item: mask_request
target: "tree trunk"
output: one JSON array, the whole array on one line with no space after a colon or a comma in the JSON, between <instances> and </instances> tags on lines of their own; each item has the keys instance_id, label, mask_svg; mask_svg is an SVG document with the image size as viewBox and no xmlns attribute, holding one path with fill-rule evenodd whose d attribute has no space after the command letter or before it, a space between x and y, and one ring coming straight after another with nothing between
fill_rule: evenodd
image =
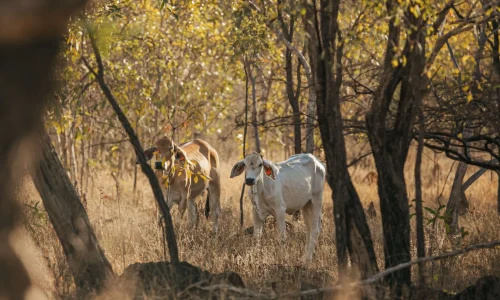
<instances>
[{"instance_id":1,"label":"tree trunk","mask_svg":"<svg viewBox=\"0 0 500 300\"><path fill-rule=\"evenodd\" d=\"M61 143L60 147L61 146L62 160L63 165L67 172L69 166L68 162L68 158L67 149L68 151L67 144L66 131L62 131L60 135Z\"/></svg>"},{"instance_id":2,"label":"tree trunk","mask_svg":"<svg viewBox=\"0 0 500 300\"><path fill-rule=\"evenodd\" d=\"M317 98L315 86L315 76L311 76L311 78L308 83L309 85L313 85L308 87L309 93L309 97L307 105L306 133L306 153L314 153L314 123L316 115L316 104ZM316 32L314 26L314 13L312 9L307 9L304 18L305 29L306 35L306 46L308 54L309 59L311 62L310 66L312 74L316 74L315 65L313 62L314 58L313 58L316 54L317 50L315 45L317 45L317 37ZM308 7L307 0L304 1L305 5Z\"/></svg>"},{"instance_id":3,"label":"tree trunk","mask_svg":"<svg viewBox=\"0 0 500 300\"><path fill-rule=\"evenodd\" d=\"M421 168L422 156L424 148L424 141L423 137L424 131L424 118L422 110L419 110L419 130L418 145L415 166L415 190L416 206L415 208L416 212L417 246L417 257L421 258L425 257L425 240L423 220L423 206L421 178ZM419 283L422 287L426 285L426 277L425 263L418 264L419 270Z\"/></svg>"},{"instance_id":4,"label":"tree trunk","mask_svg":"<svg viewBox=\"0 0 500 300\"><path fill-rule=\"evenodd\" d=\"M249 66L249 74L251 82L252 88L252 120L254 131L255 146L255 150L257 153L261 153L261 147L259 133L258 129L257 116L258 112L257 111L256 88L256 75L255 77L252 71Z\"/></svg>"},{"instance_id":5,"label":"tree trunk","mask_svg":"<svg viewBox=\"0 0 500 300\"><path fill-rule=\"evenodd\" d=\"M301 115L299 105L298 97L295 97L293 86L293 74L292 53L287 48L285 58L286 56L286 70L287 86L286 88L287 92L287 96L292 109L293 115L294 140L294 153L297 154L302 153L301 144L302 140L301 131Z\"/></svg>"},{"instance_id":6,"label":"tree trunk","mask_svg":"<svg viewBox=\"0 0 500 300\"><path fill-rule=\"evenodd\" d=\"M302 152L301 145L302 140L301 133L301 120L299 104L299 93L296 94L294 90L293 73L293 69L292 52L288 47L285 51L285 55L286 87L286 92L293 114L294 140L294 153L298 154ZM280 18L285 37L291 43L293 42L294 18L292 17L290 21L289 29L284 23L282 19ZM279 11L279 17L281 14ZM298 72L298 77L300 74ZM300 80L300 76L298 79Z\"/></svg>"},{"instance_id":7,"label":"tree trunk","mask_svg":"<svg viewBox=\"0 0 500 300\"><path fill-rule=\"evenodd\" d=\"M496 171L497 177L497 208L497 212L499 216L500 214L500 171Z\"/></svg>"},{"instance_id":8,"label":"tree trunk","mask_svg":"<svg viewBox=\"0 0 500 300\"><path fill-rule=\"evenodd\" d=\"M52 68L56 58L60 41L69 19L69 15L82 5L84 1L70 1L65 2L53 1L35 1L23 2L8 0L0 2L0 23L3 24L0 30L0 183L0 298L7 300L28 299L27 292L31 288L31 283L25 268L15 252L9 242L9 236L16 225L20 216L19 208L15 201L14 188L19 182L19 175L15 176L12 161L16 154L17 146L41 124L40 119L48 96L53 89ZM32 22L23 22L29 18Z\"/></svg>"},{"instance_id":9,"label":"tree trunk","mask_svg":"<svg viewBox=\"0 0 500 300\"><path fill-rule=\"evenodd\" d=\"M460 206L468 206L466 198L464 194L462 185L464 177L468 167L468 165L462 162L459 162L447 205L445 215L446 224L448 225L450 234L457 234L459 231L458 217L459 217ZM484 26L478 25L479 32L478 43L478 48L474 57L476 63L473 74L473 83L471 87L471 91L473 99L477 99L479 92L478 85L481 79L480 64L483 54L484 47L487 39L485 32ZM466 127L469 125L466 121L463 130L463 138L468 138L473 134L472 129ZM448 46L450 56L454 57L452 47ZM458 64L455 59L455 63L458 69ZM470 154L464 153L468 156Z\"/></svg>"},{"instance_id":10,"label":"tree trunk","mask_svg":"<svg viewBox=\"0 0 500 300\"><path fill-rule=\"evenodd\" d=\"M336 39L339 34L337 19L340 1L334 1L322 0L320 11L320 23L314 23L321 28L321 36L317 37L318 42L314 46L315 50L311 64L315 66L316 74L316 86L318 121L322 140L324 146L327 165L327 181L333 191L332 198L334 205L334 216L336 235L337 256L339 263L339 277L344 277L347 266L347 252L349 254L352 264L357 270L362 278L367 278L378 271L372 239L361 202L352 182L348 171L347 160L340 104L340 88L342 80L342 66L341 62L342 50L341 45L337 49ZM307 7L313 17L316 10L313 4Z\"/></svg>"},{"instance_id":11,"label":"tree trunk","mask_svg":"<svg viewBox=\"0 0 500 300\"><path fill-rule=\"evenodd\" d=\"M101 290L107 277L113 275L113 270L103 251L99 245L84 208L77 193L59 159L46 132L42 132L37 151L41 154L41 158L31 173L33 181L41 197L46 210L64 251L69 266L74 279L77 292L80 296L85 296L92 292Z\"/></svg>"},{"instance_id":12,"label":"tree trunk","mask_svg":"<svg viewBox=\"0 0 500 300\"><path fill-rule=\"evenodd\" d=\"M383 72L369 112L366 116L368 135L378 175L378 189L382 219L384 242L385 265L386 269L411 260L410 249L410 232L408 199L404 174L404 167L412 137L413 124L427 87L427 77L423 75L426 63L425 52L425 34L421 29L411 32L407 38L402 54L408 59L407 64L393 67L392 63L396 54L393 46L400 44L400 29L393 17L390 21ZM385 279L396 295L402 295L403 291L411 285L411 270L407 268L393 273ZM400 93L394 122L388 127L387 121L396 90L400 85ZM410 12L406 10L405 15L410 25L420 29L423 22L422 16L417 18ZM392 11L393 7L398 4L394 1L387 1L387 11ZM415 44L421 45L416 48Z\"/></svg>"}]
</instances>

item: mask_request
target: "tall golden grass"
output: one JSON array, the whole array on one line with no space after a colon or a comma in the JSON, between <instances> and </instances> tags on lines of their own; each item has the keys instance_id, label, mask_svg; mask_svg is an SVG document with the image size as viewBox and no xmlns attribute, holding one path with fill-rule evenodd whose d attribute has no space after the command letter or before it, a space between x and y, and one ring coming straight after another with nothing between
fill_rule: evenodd
<instances>
[{"instance_id":1,"label":"tall golden grass","mask_svg":"<svg viewBox=\"0 0 500 300\"><path fill-rule=\"evenodd\" d=\"M273 284L277 292L298 290L302 282L318 286L333 285L337 278L337 264L331 192L327 184L324 196L323 227L312 264L306 268L299 267L299 259L304 249L305 237L305 226L301 220L294 222L288 233L288 239L283 245L278 242L276 229L266 227L260 246L239 225L239 199L242 178L229 179L229 173L233 164L240 158L221 155L223 187L221 199L222 214L218 235L212 235L210 224L202 215L204 202L198 203L199 221L197 229L192 231L187 230L186 215L182 220L175 207L172 211L181 259L214 273L231 270L241 274L248 288L265 293L271 293ZM150 186L144 176L140 174L136 194L132 188L133 174L122 174L119 180L119 192L117 197L116 184L109 171L92 171L94 186L87 194L87 211L99 241L117 274L121 274L125 267L131 263L163 260L162 234L156 223L155 206ZM25 212L25 221L15 242L20 252L28 252L30 268L40 271L33 274L34 281L52 298L59 299L72 292L72 278L68 271L61 247L41 204L41 200L28 175L18 193ZM447 237L442 221L425 227L427 254L434 255L467 245L500 238L500 222L496 204L497 176L488 172L465 193L470 201L470 212L460 218L460 224L469 233L459 243ZM500 250L483 250L429 264L430 280L434 288L457 291L472 283L478 278L487 274L500 275ZM440 204L446 204L454 173L453 161L426 150L422 167L424 206L434 209ZM350 169L353 180L365 208L374 201L378 217L368 219L380 269L384 269L383 239L376 182L368 179L375 170L372 160L368 158ZM406 180L410 199L414 198L414 153L410 153L406 169ZM250 202L245 197L245 227L252 225ZM415 222L412 218L412 256L416 257ZM117 291L110 291L107 299L117 298ZM478 168L470 167L466 178ZM132 295L119 295L125 300ZM416 279L416 266L412 271ZM278 153L280 161L284 155Z\"/></svg>"}]
</instances>

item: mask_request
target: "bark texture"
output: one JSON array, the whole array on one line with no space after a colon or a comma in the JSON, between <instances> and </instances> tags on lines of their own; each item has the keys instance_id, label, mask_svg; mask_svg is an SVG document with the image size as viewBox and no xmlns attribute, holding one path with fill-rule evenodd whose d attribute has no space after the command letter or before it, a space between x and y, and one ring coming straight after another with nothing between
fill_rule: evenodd
<instances>
[{"instance_id":1,"label":"bark texture","mask_svg":"<svg viewBox=\"0 0 500 300\"><path fill-rule=\"evenodd\" d=\"M49 137L46 132L42 132L38 144L37 151L42 156L31 172L32 179L42 199L45 208L63 249L74 280L78 295L85 296L95 291L100 291L104 284L107 277L113 275L112 267L98 243L86 212L78 195L59 159Z\"/></svg>"},{"instance_id":2,"label":"bark texture","mask_svg":"<svg viewBox=\"0 0 500 300\"><path fill-rule=\"evenodd\" d=\"M340 88L342 81L342 66L341 61L342 47L336 43L340 33L337 21L340 1L330 1L324 0L320 3L319 14L314 2L308 5L309 14L312 24L314 24L316 37L308 41L315 44L310 46L314 53L310 55L315 73L318 121L324 148L327 166L327 181L333 191L334 216L336 235L337 254L339 263L339 277L344 276L347 266L348 253L353 266L358 269L360 277L367 278L378 271L372 239L361 202L352 182L348 170L345 143L342 129L343 125L340 107Z\"/></svg>"},{"instance_id":3,"label":"bark texture","mask_svg":"<svg viewBox=\"0 0 500 300\"><path fill-rule=\"evenodd\" d=\"M400 43L401 29L393 17L389 24L389 31L384 64L384 69L379 86L376 91L370 110L366 116L366 120L370 144L372 149L378 175L378 189L383 226L384 242L385 267L389 268L410 260L410 232L408 199L404 174L404 168L411 140L412 129L416 114L421 103L427 83L427 77L423 75L426 62L425 55L425 36L422 30L413 31L408 36L402 54L408 61L405 65L401 64L395 67L391 64L397 58L393 46ZM396 294L401 294L404 286L409 287L411 283L411 274L409 269L402 269L387 276L387 283L395 289ZM423 21L421 17L415 18L411 12L405 12L409 25L420 29ZM391 14L398 4L394 1L386 1L387 9ZM396 90L400 86L399 102L394 101ZM395 114L395 120L388 121L390 114ZM397 108L391 113L391 104Z\"/></svg>"}]
</instances>

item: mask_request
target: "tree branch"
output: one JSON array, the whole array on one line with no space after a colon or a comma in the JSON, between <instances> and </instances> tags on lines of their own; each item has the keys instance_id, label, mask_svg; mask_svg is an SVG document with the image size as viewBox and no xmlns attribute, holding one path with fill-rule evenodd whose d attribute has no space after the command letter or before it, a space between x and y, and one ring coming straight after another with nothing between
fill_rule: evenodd
<instances>
[{"instance_id":1,"label":"tree branch","mask_svg":"<svg viewBox=\"0 0 500 300\"><path fill-rule=\"evenodd\" d=\"M169 209L165 201L158 179L153 170L146 160L143 149L137 136L126 116L123 112L106 83L104 77L104 69L102 60L91 26L83 16L84 26L88 33L96 60L98 67L98 72L92 71L95 74L97 74L96 79L103 93L114 110L128 135L131 143L134 149L142 170L148 178L156 200L161 210L166 222L166 234L171 262L175 264L179 262L178 248L171 217ZM89 64L87 67L91 69Z\"/></svg>"}]
</instances>

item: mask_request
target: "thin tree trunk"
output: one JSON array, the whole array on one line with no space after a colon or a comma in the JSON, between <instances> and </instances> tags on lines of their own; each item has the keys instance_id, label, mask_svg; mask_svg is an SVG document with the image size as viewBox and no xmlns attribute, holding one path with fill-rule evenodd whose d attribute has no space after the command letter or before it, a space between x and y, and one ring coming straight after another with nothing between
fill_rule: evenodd
<instances>
[{"instance_id":1,"label":"thin tree trunk","mask_svg":"<svg viewBox=\"0 0 500 300\"><path fill-rule=\"evenodd\" d=\"M252 87L252 121L254 130L255 146L255 150L257 153L261 153L261 147L259 133L258 127L257 112L256 90L256 76L254 76L252 71L249 67L249 74Z\"/></svg>"},{"instance_id":2,"label":"thin tree trunk","mask_svg":"<svg viewBox=\"0 0 500 300\"><path fill-rule=\"evenodd\" d=\"M129 121L114 97L111 91L105 82L103 62L89 23L85 22L86 29L87 29L98 67L98 71L94 71L86 61L88 69L92 70L104 95L115 112L119 120L127 134L134 149L135 153L143 171L148 178L156 201L160 208L166 224L165 229L165 235L167 240L169 253L172 264L179 264L179 256L177 243L170 211L166 203L163 192L155 173L146 160L143 149L138 139L136 134Z\"/></svg>"},{"instance_id":3,"label":"thin tree trunk","mask_svg":"<svg viewBox=\"0 0 500 300\"><path fill-rule=\"evenodd\" d=\"M60 146L62 157L62 162L65 169L68 170L69 165L68 164L67 144L66 132L64 129L59 135L60 137Z\"/></svg>"},{"instance_id":4,"label":"thin tree trunk","mask_svg":"<svg viewBox=\"0 0 500 300\"><path fill-rule=\"evenodd\" d=\"M243 138L243 144L242 148L243 160L246 156L246 141L247 137L248 119L248 97L249 79L248 64L246 58L244 60L245 83L245 118ZM240 210L240 227L243 227L244 223L244 213L243 200L245 188L245 183L243 183L241 191L240 200L239 198Z\"/></svg>"},{"instance_id":5,"label":"thin tree trunk","mask_svg":"<svg viewBox=\"0 0 500 300\"><path fill-rule=\"evenodd\" d=\"M85 168L86 164L85 149L85 142L83 138L80 141L81 155L81 159L80 178L80 196L82 196L84 192L84 184ZM83 134L83 124L82 126L82 136Z\"/></svg>"},{"instance_id":6,"label":"thin tree trunk","mask_svg":"<svg viewBox=\"0 0 500 300\"><path fill-rule=\"evenodd\" d=\"M455 175L449 199L446 208L445 216L445 220L449 227L449 233L455 234L458 233L459 227L458 219L459 217L459 206L462 199L462 192L463 194L462 184L468 165L462 162L459 162Z\"/></svg>"},{"instance_id":7,"label":"thin tree trunk","mask_svg":"<svg viewBox=\"0 0 500 300\"><path fill-rule=\"evenodd\" d=\"M425 257L425 239L423 221L422 191L421 178L421 168L422 156L424 148L424 142L423 138L424 130L424 118L422 110L419 110L419 132L418 145L415 166L415 186L416 208L416 216L417 238L417 257L421 258ZM426 278L427 276L424 262L418 265L419 269L419 283L422 287L426 285Z\"/></svg>"},{"instance_id":8,"label":"thin tree trunk","mask_svg":"<svg viewBox=\"0 0 500 300\"><path fill-rule=\"evenodd\" d=\"M89 190L89 178L91 177L90 174L90 160L93 160L91 149L92 149L91 145L92 141L92 136L93 135L89 134L87 145L87 159L86 168L85 172L87 175L85 179L85 195L87 195ZM89 125L92 126L92 124Z\"/></svg>"},{"instance_id":9,"label":"thin tree trunk","mask_svg":"<svg viewBox=\"0 0 500 300\"><path fill-rule=\"evenodd\" d=\"M42 157L30 173L36 188L40 194L42 201L64 251L69 267L74 279L77 292L80 296L85 296L94 291L100 291L104 286L105 281L108 277L113 276L113 270L103 251L99 245L85 210L75 188L72 184L57 155L48 136L44 130L41 134L37 150Z\"/></svg>"},{"instance_id":10,"label":"thin tree trunk","mask_svg":"<svg viewBox=\"0 0 500 300\"><path fill-rule=\"evenodd\" d=\"M133 188L133 192L135 198L136 189L137 185L137 164L134 164L134 171ZM140 139L139 124L139 116L137 116L136 121L136 131L138 139Z\"/></svg>"},{"instance_id":11,"label":"thin tree trunk","mask_svg":"<svg viewBox=\"0 0 500 300\"><path fill-rule=\"evenodd\" d=\"M500 214L500 171L496 171L498 183L497 181L497 212L499 216Z\"/></svg>"},{"instance_id":12,"label":"thin tree trunk","mask_svg":"<svg viewBox=\"0 0 500 300\"><path fill-rule=\"evenodd\" d=\"M76 153L75 148L75 143L76 143L75 139L74 128L70 131L70 144L71 158L72 162L71 164L72 170L72 174L71 178L75 184L75 188L78 188L78 182L77 184L78 174L78 165Z\"/></svg>"},{"instance_id":13,"label":"thin tree trunk","mask_svg":"<svg viewBox=\"0 0 500 300\"><path fill-rule=\"evenodd\" d=\"M301 133L301 119L299 103L299 93L296 94L294 90L293 73L293 68L292 51L286 47L285 52L285 60L286 82L286 92L293 114L294 142L294 153L298 154L302 152L301 145L302 140ZM282 17L280 3L282 1L278 1L278 19L283 31L283 34L289 43L293 43L294 28L295 18L291 16L289 26L287 27ZM300 87L300 81L296 83ZM298 75L300 75L300 68L299 71ZM300 80L300 76L298 79Z\"/></svg>"},{"instance_id":14,"label":"thin tree trunk","mask_svg":"<svg viewBox=\"0 0 500 300\"><path fill-rule=\"evenodd\" d=\"M316 90L314 86L316 79L314 75L308 80L308 84L313 86L308 86L309 93L309 97L307 105L306 133L306 153L314 153L314 125L316 114L316 103L317 99ZM304 24L306 35L306 46L308 54L309 60L313 62L314 59L313 56L318 54L316 52L315 46L318 42L316 33L314 25L314 11L311 9L307 9L304 18ZM315 67L316 66L312 63L310 65L312 75L316 73ZM307 0L304 0L304 4L308 7Z\"/></svg>"}]
</instances>

